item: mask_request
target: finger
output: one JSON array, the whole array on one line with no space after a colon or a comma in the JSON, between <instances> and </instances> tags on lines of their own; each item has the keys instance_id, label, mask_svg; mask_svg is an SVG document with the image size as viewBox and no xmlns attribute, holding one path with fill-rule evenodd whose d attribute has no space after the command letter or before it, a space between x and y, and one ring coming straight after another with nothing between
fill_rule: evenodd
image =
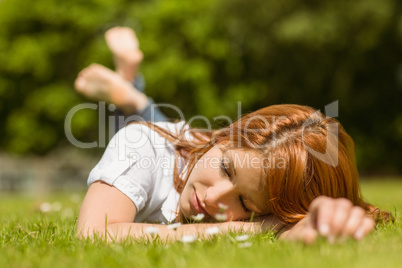
<instances>
[{"instance_id":1,"label":"finger","mask_svg":"<svg viewBox=\"0 0 402 268\"><path fill-rule=\"evenodd\" d=\"M352 202L346 199L342 198L334 200L334 209L332 217L332 221L330 223L329 230L330 228L330 233L328 237L330 241L330 242L334 242L335 237L338 237L341 233L345 226L350 216L350 212L353 206Z\"/></svg>"},{"instance_id":2,"label":"finger","mask_svg":"<svg viewBox=\"0 0 402 268\"><path fill-rule=\"evenodd\" d=\"M316 224L315 228L318 230L319 234L325 237L327 237L330 233L330 223L332 219L332 215L334 208L334 204L333 199L323 196L321 196L315 199L314 199L310 206L309 210L311 218Z\"/></svg>"},{"instance_id":3,"label":"finger","mask_svg":"<svg viewBox=\"0 0 402 268\"><path fill-rule=\"evenodd\" d=\"M343 229L342 228L341 236L345 238L348 237L352 237L360 226L361 226L363 218L365 217L365 211L363 208L355 206L351 210L347 221Z\"/></svg>"},{"instance_id":4,"label":"finger","mask_svg":"<svg viewBox=\"0 0 402 268\"><path fill-rule=\"evenodd\" d=\"M306 244L313 244L316 240L318 235L318 231L312 228L306 228L304 231L303 235L302 233L302 241Z\"/></svg>"},{"instance_id":5,"label":"finger","mask_svg":"<svg viewBox=\"0 0 402 268\"><path fill-rule=\"evenodd\" d=\"M359 228L356 231L353 236L356 240L360 240L368 234L373 230L375 226L375 222L371 218L365 217L364 217Z\"/></svg>"},{"instance_id":6,"label":"finger","mask_svg":"<svg viewBox=\"0 0 402 268\"><path fill-rule=\"evenodd\" d=\"M289 241L302 242L306 244L313 244L316 240L318 235L318 231L307 224L303 224L302 226L296 226L287 233L286 236L282 236L281 239L284 239Z\"/></svg>"},{"instance_id":7,"label":"finger","mask_svg":"<svg viewBox=\"0 0 402 268\"><path fill-rule=\"evenodd\" d=\"M298 233L298 240L303 242L306 244L312 244L316 241L318 234L318 232L312 222L313 222L312 215L308 213L305 219L303 219L304 223L302 226L303 227Z\"/></svg>"}]
</instances>

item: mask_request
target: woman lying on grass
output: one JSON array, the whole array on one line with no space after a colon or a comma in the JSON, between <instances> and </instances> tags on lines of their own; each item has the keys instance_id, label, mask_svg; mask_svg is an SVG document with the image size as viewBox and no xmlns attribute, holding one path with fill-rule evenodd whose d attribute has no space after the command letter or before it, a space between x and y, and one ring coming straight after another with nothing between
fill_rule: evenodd
<instances>
[{"instance_id":1,"label":"woman lying on grass","mask_svg":"<svg viewBox=\"0 0 402 268\"><path fill-rule=\"evenodd\" d=\"M177 240L184 235L203 236L208 228L218 227L220 232L224 233L230 230L258 233L273 229L281 239L303 241L310 244L320 235L332 242L349 238L360 240L374 228L376 220L390 215L363 201L360 190L352 140L337 121L320 113L309 107L296 105L273 105L249 114L223 129L207 132L191 128L182 122L175 124L163 122L135 122L121 129L110 142L101 160L92 171L88 180L90 186L82 205L78 221L78 233L80 237L104 236L106 231L110 240L123 240L129 237L137 238L151 237L156 226L161 240ZM147 107L146 98L119 75L101 66L94 65L83 71L76 81L76 89L86 95L110 102L130 113L136 109ZM137 68L140 60L130 65L130 59L139 57L121 56L140 52L133 32L124 28L114 28L107 33L107 41L115 56L119 74L125 73L121 69ZM120 50L111 44L117 34L135 44L131 49ZM169 223L183 223L175 231Z\"/></svg>"}]
</instances>

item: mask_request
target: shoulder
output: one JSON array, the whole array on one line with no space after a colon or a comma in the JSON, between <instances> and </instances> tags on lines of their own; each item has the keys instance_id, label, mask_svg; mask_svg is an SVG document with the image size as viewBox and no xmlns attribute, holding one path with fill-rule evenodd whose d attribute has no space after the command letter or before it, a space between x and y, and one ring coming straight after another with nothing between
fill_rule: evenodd
<instances>
[{"instance_id":1,"label":"shoulder","mask_svg":"<svg viewBox=\"0 0 402 268\"><path fill-rule=\"evenodd\" d=\"M180 140L184 139L185 140L190 141L194 138L191 133L192 129L187 122L183 121L180 121L175 123L165 122L161 122L153 123L157 126L165 130L171 134L175 137Z\"/></svg>"},{"instance_id":2,"label":"shoulder","mask_svg":"<svg viewBox=\"0 0 402 268\"><path fill-rule=\"evenodd\" d=\"M119 130L118 134L125 133L135 134L142 133L147 134L151 133L156 132L153 128L152 130L152 125L154 125L167 131L174 135L179 135L182 129L187 129L189 128L187 124L183 121L181 121L176 123L166 122L151 122L151 129L148 125L141 123L133 123L126 126L120 130Z\"/></svg>"},{"instance_id":3,"label":"shoulder","mask_svg":"<svg viewBox=\"0 0 402 268\"><path fill-rule=\"evenodd\" d=\"M166 122L148 123L136 123L130 124L118 131L109 143L108 147L118 147L125 151L129 148L135 149L142 148L146 148L154 150L164 149L168 149L169 152L174 149L175 140L184 138L188 140L192 140L191 134L187 131L190 127L183 121L175 123Z\"/></svg>"}]
</instances>

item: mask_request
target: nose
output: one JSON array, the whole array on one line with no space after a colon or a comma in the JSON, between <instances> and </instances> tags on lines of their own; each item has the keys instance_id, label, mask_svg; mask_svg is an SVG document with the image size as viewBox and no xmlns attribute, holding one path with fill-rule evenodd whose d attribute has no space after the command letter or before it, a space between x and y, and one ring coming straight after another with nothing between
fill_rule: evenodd
<instances>
[{"instance_id":1,"label":"nose","mask_svg":"<svg viewBox=\"0 0 402 268\"><path fill-rule=\"evenodd\" d=\"M228 181L222 181L216 183L212 186L208 187L205 193L205 197L204 199L205 205L211 209L215 210L219 208L218 204L221 203L226 205L230 205L230 196L232 195L233 191L233 185Z\"/></svg>"}]
</instances>

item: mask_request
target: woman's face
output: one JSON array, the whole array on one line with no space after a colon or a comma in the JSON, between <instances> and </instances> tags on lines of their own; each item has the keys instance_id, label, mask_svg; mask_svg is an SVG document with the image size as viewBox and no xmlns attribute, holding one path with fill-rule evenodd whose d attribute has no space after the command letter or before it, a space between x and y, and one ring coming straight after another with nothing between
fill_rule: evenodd
<instances>
[{"instance_id":1,"label":"woman's face","mask_svg":"<svg viewBox=\"0 0 402 268\"><path fill-rule=\"evenodd\" d=\"M200 213L205 214L204 221L215 220L216 214L221 214L220 203L228 207L223 213L226 214L226 220L238 220L249 219L254 211L256 216L269 214L268 197L268 189L262 187L264 179L262 175L262 156L254 151L248 150L233 149L223 152L220 147L214 146L196 163L183 190L180 200L180 208L186 218L190 218Z\"/></svg>"}]
</instances>

